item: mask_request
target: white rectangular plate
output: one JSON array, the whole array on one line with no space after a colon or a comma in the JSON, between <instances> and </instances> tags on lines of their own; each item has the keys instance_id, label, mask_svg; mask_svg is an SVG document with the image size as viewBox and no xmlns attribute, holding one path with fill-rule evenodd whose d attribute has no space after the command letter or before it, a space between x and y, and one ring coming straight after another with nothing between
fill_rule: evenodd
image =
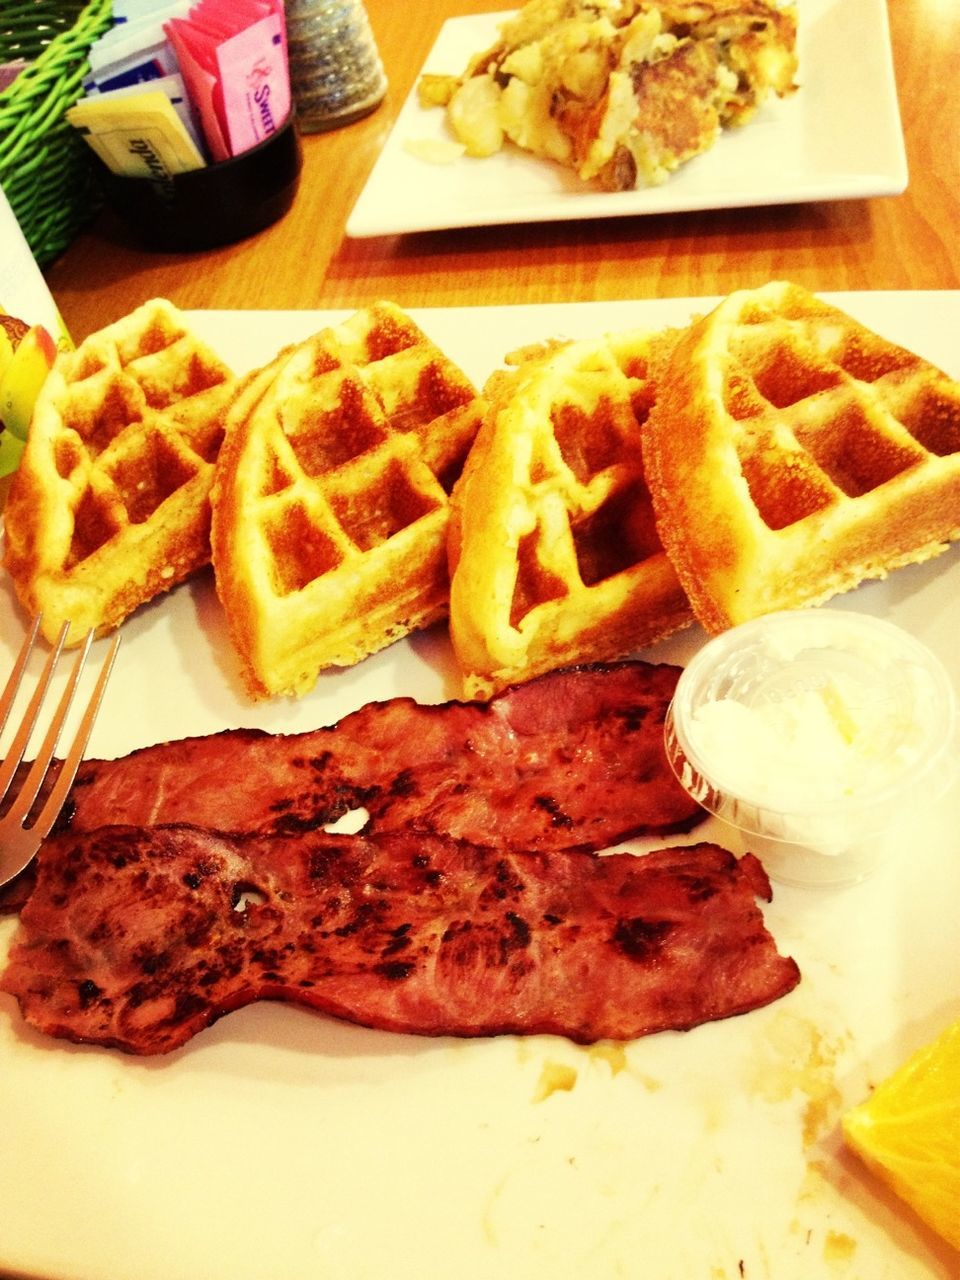
<instances>
[{"instance_id":1,"label":"white rectangular plate","mask_svg":"<svg viewBox=\"0 0 960 1280\"><path fill-rule=\"evenodd\" d=\"M456 227L625 216L852 198L900 193L907 185L907 166L892 63L885 0L799 0L799 91L785 99L769 102L745 128L725 131L714 147L681 168L663 186L619 193L601 192L585 185L569 170L509 146L487 159L460 157L444 164L422 160L407 149L411 144L452 139L441 110L420 108L414 86L347 221L347 235L358 237ZM492 44L505 13L454 18L445 23L423 69L427 72L460 75L471 56Z\"/></svg>"},{"instance_id":2,"label":"white rectangular plate","mask_svg":"<svg viewBox=\"0 0 960 1280\"><path fill-rule=\"evenodd\" d=\"M45 1038L24 1027L13 999L0 995L0 1269L46 1280L382 1280L648 1277L653 1280L775 1276L778 1280L927 1280L955 1275L956 1257L840 1149L838 1115L910 1052L960 1013L960 956L955 905L960 898L960 798L955 791L930 810L902 857L859 886L830 892L778 888L765 915L782 951L796 957L804 977L795 992L768 1008L690 1031L583 1049L558 1038L425 1039L366 1030L283 1004L264 1003L231 1014L168 1057L142 1060ZM431 702L457 693L444 627L399 644L349 671L324 676L309 697L254 706L243 697L210 577L207 573L131 617L90 754L107 756L166 739L245 724L286 731L328 723L364 702L403 693ZM510 348L547 338L682 322L705 302L678 301L414 312L432 337L481 382ZM960 547L924 566L905 569L836 603L896 620L932 646L960 682L957 643ZM834 295L863 321L960 374L953 337L960 326L960 293ZM240 370L336 318L329 313L195 313L196 324ZM23 634L23 622L5 578L0 584L0 675L7 670ZM644 655L684 663L703 640L693 628ZM0 921L0 964L16 926Z\"/></svg>"}]
</instances>

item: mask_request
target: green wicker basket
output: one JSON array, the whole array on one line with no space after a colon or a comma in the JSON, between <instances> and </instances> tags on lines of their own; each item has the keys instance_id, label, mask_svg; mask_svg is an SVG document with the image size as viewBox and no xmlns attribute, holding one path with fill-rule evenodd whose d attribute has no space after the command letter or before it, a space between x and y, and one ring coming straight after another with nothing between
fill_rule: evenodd
<instances>
[{"instance_id":1,"label":"green wicker basket","mask_svg":"<svg viewBox=\"0 0 960 1280\"><path fill-rule=\"evenodd\" d=\"M75 129L65 121L65 111L81 97L88 52L95 39L111 24L112 0L91 0L86 5L52 0L5 0L0 18L0 62L26 58L29 64L0 96L0 185L17 217L36 260L43 266L61 252L95 211L100 201L90 150Z\"/></svg>"}]
</instances>

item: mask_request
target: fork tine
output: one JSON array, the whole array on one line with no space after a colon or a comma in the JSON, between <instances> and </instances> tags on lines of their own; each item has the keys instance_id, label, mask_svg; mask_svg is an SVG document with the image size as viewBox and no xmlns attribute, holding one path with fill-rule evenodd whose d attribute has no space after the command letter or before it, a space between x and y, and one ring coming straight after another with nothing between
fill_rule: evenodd
<instances>
[{"instance_id":1,"label":"fork tine","mask_svg":"<svg viewBox=\"0 0 960 1280\"><path fill-rule=\"evenodd\" d=\"M62 729L74 697L93 637L92 630L87 635L84 643L77 657L55 712L31 767L9 811L10 822L22 823L30 811L53 759ZM59 654L59 647L55 652L54 662L46 668L39 689L41 701ZM32 718L36 721L36 711L31 703ZM27 720L31 719L28 713Z\"/></svg>"},{"instance_id":2,"label":"fork tine","mask_svg":"<svg viewBox=\"0 0 960 1280\"><path fill-rule=\"evenodd\" d=\"M67 633L69 624L64 624L54 647L49 651L42 673L26 711L17 734L8 751L0 772L0 802L5 798L11 782L22 760L35 725L52 676L58 662ZM21 680L35 635L32 630L29 647L26 643L19 656L13 673L4 694L5 718L8 714Z\"/></svg>"},{"instance_id":3,"label":"fork tine","mask_svg":"<svg viewBox=\"0 0 960 1280\"><path fill-rule=\"evenodd\" d=\"M32 625L26 636L15 664L0 699L0 734L4 730L39 630L42 615L38 614L34 617Z\"/></svg>"},{"instance_id":4,"label":"fork tine","mask_svg":"<svg viewBox=\"0 0 960 1280\"><path fill-rule=\"evenodd\" d=\"M97 716L120 643L120 632L116 631L113 635L92 694L71 746L44 806L30 830L38 840L45 838L57 819L81 762ZM77 676L83 664L93 632L88 635L81 657L77 664Z\"/></svg>"}]
</instances>

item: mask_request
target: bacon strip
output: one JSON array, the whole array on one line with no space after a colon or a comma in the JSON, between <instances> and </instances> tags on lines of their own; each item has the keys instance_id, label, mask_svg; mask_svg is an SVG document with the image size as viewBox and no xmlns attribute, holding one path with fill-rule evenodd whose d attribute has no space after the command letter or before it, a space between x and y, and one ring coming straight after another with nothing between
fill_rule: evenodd
<instances>
[{"instance_id":1,"label":"bacon strip","mask_svg":"<svg viewBox=\"0 0 960 1280\"><path fill-rule=\"evenodd\" d=\"M561 1034L584 1044L602 1038L626 1039L737 1014L779 998L798 982L797 965L778 954L755 898L770 898L769 880L751 854L739 860L712 844L645 854L511 853L408 832L368 839L311 832L292 837L226 837L185 826L152 828L120 827L55 837L41 851L36 889L28 901L0 988L15 996L28 1023L51 1035L141 1054L168 1053L229 1011L262 998L289 1000L370 1027L430 1035Z\"/></svg>"},{"instance_id":2,"label":"bacon strip","mask_svg":"<svg viewBox=\"0 0 960 1280\"><path fill-rule=\"evenodd\" d=\"M350 810L363 807L370 813L367 835L407 828L520 850L565 848L597 851L633 836L688 831L706 815L674 779L663 749L663 722L681 670L677 667L633 662L557 672L509 690L487 703L419 704L406 697L366 705L333 725L293 736L239 729L147 748L115 761L88 761L82 766L65 815L72 830L88 830L118 822L137 826L184 822L221 831L287 834L324 827Z\"/></svg>"},{"instance_id":3,"label":"bacon strip","mask_svg":"<svg viewBox=\"0 0 960 1280\"><path fill-rule=\"evenodd\" d=\"M233 730L151 746L115 760L86 760L81 766L59 826L82 832L110 824L151 825L180 822L232 833L288 834L325 826L353 809L365 808L370 815L365 834L410 829L514 849L604 849L632 837L691 831L707 815L676 782L663 750L663 724L680 671L676 666L628 662L560 671L506 691L489 702L421 705L406 697L367 705L331 726L286 736L255 730ZM0 913L20 910L32 888L32 872L0 893Z\"/></svg>"}]
</instances>

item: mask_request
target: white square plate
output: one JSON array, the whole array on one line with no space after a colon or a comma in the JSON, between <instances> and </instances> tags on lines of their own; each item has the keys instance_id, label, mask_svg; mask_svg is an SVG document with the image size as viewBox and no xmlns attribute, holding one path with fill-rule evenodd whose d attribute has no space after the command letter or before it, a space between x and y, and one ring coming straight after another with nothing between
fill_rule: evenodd
<instances>
[{"instance_id":1,"label":"white square plate","mask_svg":"<svg viewBox=\"0 0 960 1280\"><path fill-rule=\"evenodd\" d=\"M662 186L613 194L588 188L571 171L510 146L483 160L462 156L447 163L432 163L413 155L407 146L426 140L451 140L442 109L421 109L413 87L346 225L348 236L360 237L457 227L611 217L793 203L897 194L907 187L907 165L892 62L885 0L799 0L799 90L786 99L770 101L744 129L726 131L711 150L687 163ZM492 43L506 12L447 20L422 70L459 75L472 55Z\"/></svg>"},{"instance_id":2,"label":"white square plate","mask_svg":"<svg viewBox=\"0 0 960 1280\"><path fill-rule=\"evenodd\" d=\"M797 958L801 985L774 1005L690 1030L583 1048L556 1037L426 1038L369 1030L285 1004L265 1002L231 1013L167 1057L140 1059L44 1037L24 1025L13 998L0 994L0 1273L47 1280L562 1280L702 1280L719 1276L803 1280L943 1280L956 1273L956 1256L840 1148L839 1112L960 1013L959 857L960 787L940 805L932 800L910 847L866 882L836 891L777 888L764 914L781 951ZM458 693L444 626L397 643L352 669L325 673L309 696L254 704L244 697L209 571L131 616L89 754L110 757L159 741L246 725L287 732L330 723L366 702L403 694L431 703ZM685 323L708 300L673 300L416 311L415 319L479 383L511 349L553 337L585 337L616 329ZM836 605L892 619L935 649L959 684L960 546L837 599ZM873 328L960 375L954 336L960 325L960 292L838 294L833 299ZM343 313L194 312L196 327L240 372ZM25 629L7 577L0 577L0 680L5 679ZM704 638L695 626L644 653L652 661L687 662ZM17 922L0 918L0 967ZM687 841L720 835L704 824Z\"/></svg>"}]
</instances>

